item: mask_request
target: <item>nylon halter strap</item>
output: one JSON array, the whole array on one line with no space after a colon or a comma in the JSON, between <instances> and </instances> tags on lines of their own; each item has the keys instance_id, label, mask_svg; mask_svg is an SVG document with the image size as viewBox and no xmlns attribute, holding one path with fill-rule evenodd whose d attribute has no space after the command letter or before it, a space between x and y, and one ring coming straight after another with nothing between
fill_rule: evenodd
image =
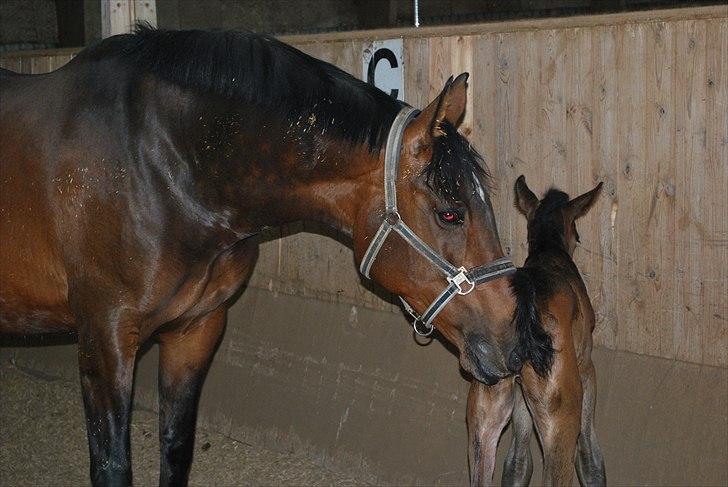
<instances>
[{"instance_id":1,"label":"nylon halter strap","mask_svg":"<svg viewBox=\"0 0 728 487\"><path fill-rule=\"evenodd\" d=\"M396 197L396 183L399 159L405 127L420 111L410 107L405 107L397 115L390 129L385 150L384 170L385 216L383 221L373 238L360 263L360 271L367 279L372 266L385 241L393 229L412 247L445 274L448 284L421 316L400 296L405 310L414 318L413 327L415 332L422 336L429 336L434 329L433 320L456 295L467 295L479 285L516 271L510 258L504 257L485 265L475 267L469 270L464 267L456 267L431 248L414 233L403 221L398 211ZM418 323L423 323L424 329L418 328Z\"/></svg>"}]
</instances>

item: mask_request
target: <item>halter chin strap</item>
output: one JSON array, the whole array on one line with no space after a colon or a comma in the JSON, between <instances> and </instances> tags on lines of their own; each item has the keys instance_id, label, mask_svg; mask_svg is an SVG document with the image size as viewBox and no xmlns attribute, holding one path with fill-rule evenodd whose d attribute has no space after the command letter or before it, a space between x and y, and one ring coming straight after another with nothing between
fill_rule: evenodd
<instances>
[{"instance_id":1,"label":"halter chin strap","mask_svg":"<svg viewBox=\"0 0 728 487\"><path fill-rule=\"evenodd\" d=\"M514 272L515 267L510 258L504 257L485 265L476 267L469 270L464 267L455 267L418 237L402 220L397 208L396 195L396 181L404 131L406 127L419 111L410 107L404 107L397 115L390 129L385 150L384 170L385 216L383 221L373 238L360 263L360 271L367 279L372 266L387 237L393 229L412 247L445 274L448 285L424 312L421 316L400 296L404 308L414 319L413 326L415 333L424 336L430 335L434 329L433 321L440 312L457 294L466 295L473 291L476 286ZM418 328L418 323L424 324L424 329Z\"/></svg>"}]
</instances>

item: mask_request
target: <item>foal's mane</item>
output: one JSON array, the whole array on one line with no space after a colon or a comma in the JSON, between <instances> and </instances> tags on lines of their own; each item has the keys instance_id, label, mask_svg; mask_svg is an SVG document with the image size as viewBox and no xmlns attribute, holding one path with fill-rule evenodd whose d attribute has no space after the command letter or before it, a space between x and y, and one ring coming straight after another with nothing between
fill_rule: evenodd
<instances>
[{"instance_id":1,"label":"foal's mane","mask_svg":"<svg viewBox=\"0 0 728 487\"><path fill-rule=\"evenodd\" d=\"M563 239L565 231L562 218L554 218L554 213L565 207L569 201L569 194L555 188L550 188L540 202L529 225L528 239L529 247L529 254L536 253L547 248L557 249L565 251L565 243Z\"/></svg>"},{"instance_id":2,"label":"foal's mane","mask_svg":"<svg viewBox=\"0 0 728 487\"><path fill-rule=\"evenodd\" d=\"M353 144L365 144L372 153L380 153L394 118L403 105L382 91L354 77L329 63L316 59L271 37L248 32L187 30L183 31L158 30L139 23L132 34L114 36L91 45L76 57L76 62L115 58L126 62L129 68L143 74L149 74L193 91L235 101L244 106L257 107L270 116L276 116L290 124L305 124L312 120L319 131ZM445 123L441 125L442 135L435 138L432 160L423 171L429 185L442 196L449 199L464 199L465 191L486 190L488 174L481 157L452 125Z\"/></svg>"}]
</instances>

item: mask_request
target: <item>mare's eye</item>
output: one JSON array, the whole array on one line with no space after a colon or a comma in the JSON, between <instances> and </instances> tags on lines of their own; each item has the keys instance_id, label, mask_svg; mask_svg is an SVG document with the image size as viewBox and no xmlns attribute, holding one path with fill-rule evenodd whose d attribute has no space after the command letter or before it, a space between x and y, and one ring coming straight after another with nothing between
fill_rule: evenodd
<instances>
[{"instance_id":1,"label":"mare's eye","mask_svg":"<svg viewBox=\"0 0 728 487\"><path fill-rule=\"evenodd\" d=\"M462 215L459 211L455 210L446 210L444 211L439 211L438 216L441 222L451 225L461 224L463 223L463 219Z\"/></svg>"}]
</instances>

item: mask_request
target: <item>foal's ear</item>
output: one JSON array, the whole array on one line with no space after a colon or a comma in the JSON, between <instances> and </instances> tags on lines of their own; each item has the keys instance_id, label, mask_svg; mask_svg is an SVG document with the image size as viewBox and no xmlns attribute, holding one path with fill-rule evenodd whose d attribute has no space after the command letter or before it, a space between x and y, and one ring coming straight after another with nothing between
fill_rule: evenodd
<instances>
[{"instance_id":1,"label":"foal's ear","mask_svg":"<svg viewBox=\"0 0 728 487\"><path fill-rule=\"evenodd\" d=\"M565 211L567 215L572 221L584 216L595 203L601 191L603 183L601 181L594 189L571 200L567 205Z\"/></svg>"},{"instance_id":2,"label":"foal's ear","mask_svg":"<svg viewBox=\"0 0 728 487\"><path fill-rule=\"evenodd\" d=\"M457 127L464 115L467 99L467 85L468 73L462 73L455 79L451 76L447 81L439 96L434 99L417 117L412 124L418 139L417 143L421 146L427 146L432 139L443 134L441 126L445 121Z\"/></svg>"},{"instance_id":3,"label":"foal's ear","mask_svg":"<svg viewBox=\"0 0 728 487\"><path fill-rule=\"evenodd\" d=\"M539 204L539 200L526 184L525 176L523 174L517 178L515 185L515 206L526 218L530 218L530 217Z\"/></svg>"}]
</instances>

